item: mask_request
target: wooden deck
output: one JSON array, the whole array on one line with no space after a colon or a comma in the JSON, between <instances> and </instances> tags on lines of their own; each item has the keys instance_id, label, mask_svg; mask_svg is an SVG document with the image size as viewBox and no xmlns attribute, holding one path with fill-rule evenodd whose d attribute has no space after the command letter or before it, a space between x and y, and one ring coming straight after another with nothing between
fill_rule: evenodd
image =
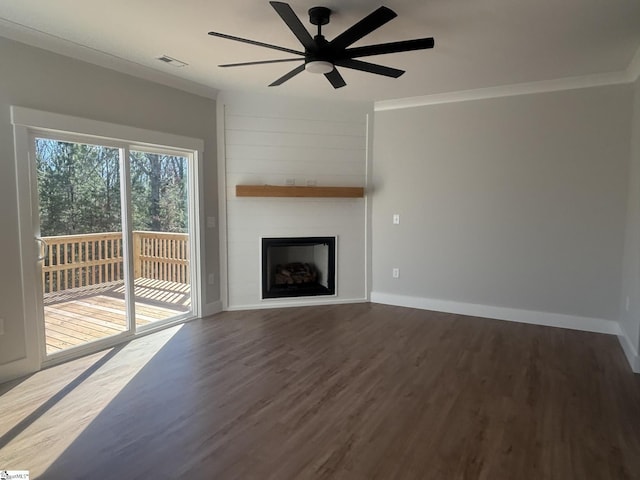
<instances>
[{"instance_id":1,"label":"wooden deck","mask_svg":"<svg viewBox=\"0 0 640 480\"><path fill-rule=\"evenodd\" d=\"M126 310L124 296L124 285L122 281L118 281L46 294L44 300L46 341L47 354L123 332L126 327ZM137 278L135 282L135 326L141 326L157 321L166 319L189 311L191 307L190 287L186 284L142 278Z\"/></svg>"}]
</instances>

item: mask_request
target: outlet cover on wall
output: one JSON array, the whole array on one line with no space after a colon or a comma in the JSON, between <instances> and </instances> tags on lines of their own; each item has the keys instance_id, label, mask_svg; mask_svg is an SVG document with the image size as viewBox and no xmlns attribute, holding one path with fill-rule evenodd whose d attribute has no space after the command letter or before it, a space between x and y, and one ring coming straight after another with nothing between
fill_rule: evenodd
<instances>
[{"instance_id":1,"label":"outlet cover on wall","mask_svg":"<svg viewBox=\"0 0 640 480\"><path fill-rule=\"evenodd\" d=\"M399 279L399 268L393 268L392 273L392 277L397 279L398 277Z\"/></svg>"},{"instance_id":2,"label":"outlet cover on wall","mask_svg":"<svg viewBox=\"0 0 640 480\"><path fill-rule=\"evenodd\" d=\"M397 224L396 225L400 224L400 215L398 214L393 214L393 224Z\"/></svg>"},{"instance_id":3,"label":"outlet cover on wall","mask_svg":"<svg viewBox=\"0 0 640 480\"><path fill-rule=\"evenodd\" d=\"M290 186L296 185L295 178L287 178L285 181L285 185Z\"/></svg>"}]
</instances>

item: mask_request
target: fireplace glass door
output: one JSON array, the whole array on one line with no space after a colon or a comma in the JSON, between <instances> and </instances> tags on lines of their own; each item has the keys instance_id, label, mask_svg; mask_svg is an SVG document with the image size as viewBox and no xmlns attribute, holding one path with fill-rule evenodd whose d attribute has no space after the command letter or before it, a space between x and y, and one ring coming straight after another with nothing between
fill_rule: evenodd
<instances>
[{"instance_id":1,"label":"fireplace glass door","mask_svg":"<svg viewBox=\"0 0 640 480\"><path fill-rule=\"evenodd\" d=\"M336 237L285 237L283 238L262 238L262 298L276 298L327 295L335 295L335 251Z\"/></svg>"}]
</instances>

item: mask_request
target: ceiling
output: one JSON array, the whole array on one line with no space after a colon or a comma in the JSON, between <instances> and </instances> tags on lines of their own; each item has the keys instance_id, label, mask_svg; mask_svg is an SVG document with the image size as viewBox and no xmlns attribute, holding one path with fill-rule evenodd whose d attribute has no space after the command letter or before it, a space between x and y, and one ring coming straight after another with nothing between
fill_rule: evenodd
<instances>
[{"instance_id":1,"label":"ceiling","mask_svg":"<svg viewBox=\"0 0 640 480\"><path fill-rule=\"evenodd\" d=\"M348 86L335 91L321 75L302 73L279 87L266 87L297 64L287 63L222 69L217 64L284 58L289 54L209 36L211 30L299 50L300 44L266 0L108 0L1 0L0 5L0 35L213 97L216 91L246 89L290 95L363 101L377 101L622 71L628 67L640 45L640 0L385 0L384 5L396 11L398 17L359 41L355 46L434 36L436 44L435 49L371 57L364 60L406 70L402 77L395 79L340 68ZM366 0L290 0L291 6L312 33L315 27L308 23L307 9L317 5L328 6L333 12L330 24L322 29L329 40L383 4ZM155 60L163 54L188 63L185 67L177 68Z\"/></svg>"}]
</instances>

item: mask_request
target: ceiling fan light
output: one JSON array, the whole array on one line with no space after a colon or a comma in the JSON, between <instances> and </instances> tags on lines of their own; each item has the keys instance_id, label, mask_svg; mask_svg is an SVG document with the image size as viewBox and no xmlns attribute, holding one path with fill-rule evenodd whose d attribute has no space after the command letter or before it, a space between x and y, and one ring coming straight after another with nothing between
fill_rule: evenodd
<instances>
[{"instance_id":1,"label":"ceiling fan light","mask_svg":"<svg viewBox=\"0 0 640 480\"><path fill-rule=\"evenodd\" d=\"M329 62L325 61L310 61L305 64L305 70L311 73L318 74L326 74L331 72L334 68L333 64Z\"/></svg>"}]
</instances>

